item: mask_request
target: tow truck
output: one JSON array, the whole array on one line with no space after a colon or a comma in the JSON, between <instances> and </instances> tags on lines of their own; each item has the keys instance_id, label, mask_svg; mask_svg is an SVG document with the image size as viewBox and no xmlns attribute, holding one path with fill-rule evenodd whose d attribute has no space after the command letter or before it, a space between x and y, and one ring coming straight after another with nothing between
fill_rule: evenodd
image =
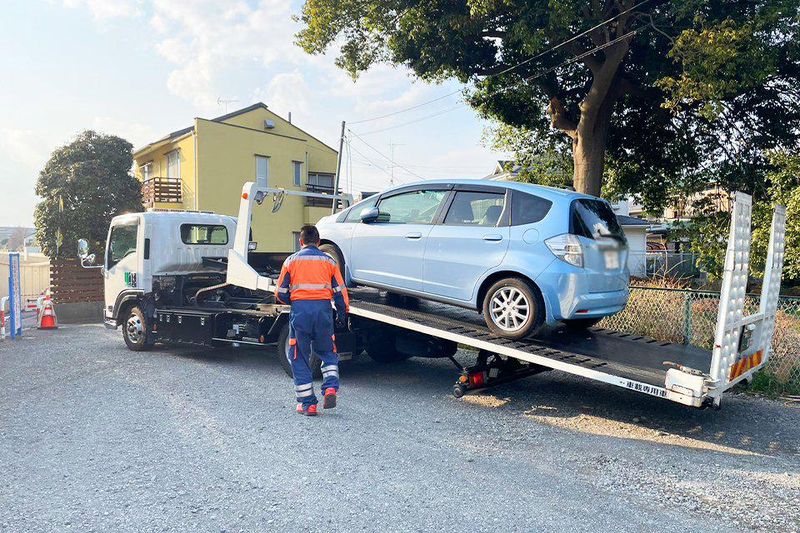
<instances>
[{"instance_id":1,"label":"tow truck","mask_svg":"<svg viewBox=\"0 0 800 533\"><path fill-rule=\"evenodd\" d=\"M744 304L749 272L752 197L737 191L734 200L713 350L708 350L600 328L578 333L556 328L532 338L512 340L493 335L476 312L446 305L419 301L366 288L352 288L349 324L335 334L341 359L346 360L364 352L377 361L387 362L411 357L448 358L459 371L452 392L456 396L554 369L696 408L720 407L723 393L741 381L748 380L769 361L784 259L785 207L778 206L774 209L759 310L746 316ZM248 182L242 188L238 217L199 212L153 211L116 216L110 224L103 264L95 266L85 241L79 241L79 255L85 268L102 268L105 286L105 324L111 328L122 327L124 340L131 350L146 350L156 343L219 346L277 347L278 360L289 375L289 307L275 302L273 294L280 266L289 253L257 253L251 230L253 207L272 197L273 212L279 210L286 195L322 196L336 203L350 201L345 196L282 190ZM475 353L475 363L465 367L455 357L459 347Z\"/></svg>"}]
</instances>

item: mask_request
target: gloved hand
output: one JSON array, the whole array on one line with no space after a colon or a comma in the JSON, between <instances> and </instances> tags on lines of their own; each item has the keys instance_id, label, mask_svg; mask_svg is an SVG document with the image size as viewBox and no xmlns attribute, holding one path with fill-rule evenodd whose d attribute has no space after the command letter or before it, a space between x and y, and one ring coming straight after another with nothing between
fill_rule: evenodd
<instances>
[{"instance_id":1,"label":"gloved hand","mask_svg":"<svg viewBox=\"0 0 800 533\"><path fill-rule=\"evenodd\" d=\"M336 310L335 319L336 326L342 329L347 329L347 315L345 311L340 311Z\"/></svg>"}]
</instances>

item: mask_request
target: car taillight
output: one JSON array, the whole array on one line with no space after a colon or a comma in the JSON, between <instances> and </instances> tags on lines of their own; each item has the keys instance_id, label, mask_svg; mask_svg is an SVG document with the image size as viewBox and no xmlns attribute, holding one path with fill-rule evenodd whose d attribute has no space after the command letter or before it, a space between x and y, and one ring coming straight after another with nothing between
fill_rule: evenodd
<instances>
[{"instance_id":1,"label":"car taillight","mask_svg":"<svg viewBox=\"0 0 800 533\"><path fill-rule=\"evenodd\" d=\"M572 234L562 234L545 240L545 243L553 254L560 259L568 263L578 267L583 267L583 251L582 246L578 237Z\"/></svg>"}]
</instances>

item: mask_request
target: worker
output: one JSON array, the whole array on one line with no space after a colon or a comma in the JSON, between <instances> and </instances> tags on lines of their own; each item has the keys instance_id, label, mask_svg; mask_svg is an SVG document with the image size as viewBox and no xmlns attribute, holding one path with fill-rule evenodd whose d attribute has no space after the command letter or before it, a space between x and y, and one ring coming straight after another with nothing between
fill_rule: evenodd
<instances>
[{"instance_id":1,"label":"worker","mask_svg":"<svg viewBox=\"0 0 800 533\"><path fill-rule=\"evenodd\" d=\"M281 303L291 304L289 346L287 355L293 371L298 413L308 416L317 416L317 398L314 392L310 360L312 348L321 361L323 379L322 388L324 395L323 407L328 410L336 406L339 386L338 359L335 343L334 324L345 326L349 303L348 293L335 260L319 249L320 236L316 226L306 225L301 228L299 240L301 250L288 257L283 264L275 293L276 300ZM335 303L335 314L331 304L332 299Z\"/></svg>"}]
</instances>

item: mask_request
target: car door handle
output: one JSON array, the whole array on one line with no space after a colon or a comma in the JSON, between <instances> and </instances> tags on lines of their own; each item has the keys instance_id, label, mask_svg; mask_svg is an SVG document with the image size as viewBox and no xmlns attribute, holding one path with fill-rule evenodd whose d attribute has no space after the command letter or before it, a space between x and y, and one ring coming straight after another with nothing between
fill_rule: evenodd
<instances>
[{"instance_id":1,"label":"car door handle","mask_svg":"<svg viewBox=\"0 0 800 533\"><path fill-rule=\"evenodd\" d=\"M487 234L482 237L483 240L493 242L497 242L502 240L502 235L494 234Z\"/></svg>"},{"instance_id":2,"label":"car door handle","mask_svg":"<svg viewBox=\"0 0 800 533\"><path fill-rule=\"evenodd\" d=\"M423 233L419 232L410 232L405 235L406 240L407 239L416 240L421 239Z\"/></svg>"}]
</instances>

